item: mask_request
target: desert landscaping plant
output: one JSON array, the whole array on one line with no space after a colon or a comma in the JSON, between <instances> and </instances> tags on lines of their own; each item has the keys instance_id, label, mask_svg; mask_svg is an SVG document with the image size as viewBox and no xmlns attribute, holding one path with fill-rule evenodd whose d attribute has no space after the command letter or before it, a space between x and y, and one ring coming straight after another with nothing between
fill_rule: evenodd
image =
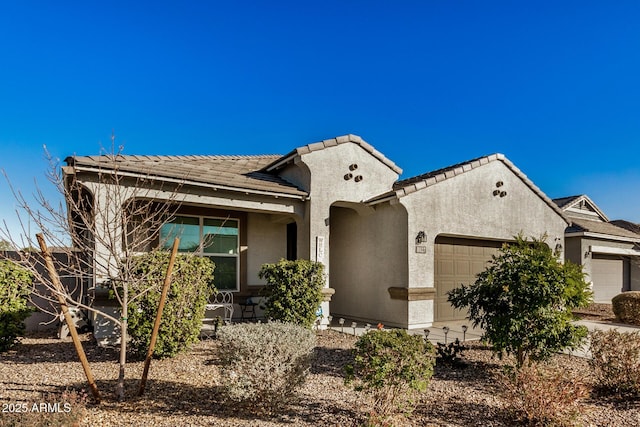
<instances>
[{"instance_id":1,"label":"desert landscaping plant","mask_svg":"<svg viewBox=\"0 0 640 427\"><path fill-rule=\"evenodd\" d=\"M210 259L186 254L177 256L175 264L166 304L163 311L154 357L159 358L171 357L188 349L190 345L198 341L205 309L208 299L216 291L213 285L214 275L214 264ZM132 290L135 292L150 289L129 305L129 333L131 337L131 350L139 356L145 355L149 346L156 314L159 304L161 290L169 261L169 252L156 250L143 255L135 256L134 260L140 280L136 280Z\"/></svg>"},{"instance_id":2,"label":"desert landscaping plant","mask_svg":"<svg viewBox=\"0 0 640 427\"><path fill-rule=\"evenodd\" d=\"M406 330L398 329L391 330L372 330L361 336L355 344L353 364L347 365L345 383L353 385L356 391L362 391L373 397L372 423L385 422L385 419L400 410L407 411L407 405L415 394L425 391L433 374L435 362L435 353L432 344L420 336L408 334Z\"/></svg>"},{"instance_id":3,"label":"desert landscaping plant","mask_svg":"<svg viewBox=\"0 0 640 427\"><path fill-rule=\"evenodd\" d=\"M318 308L322 300L322 289L324 285L323 264L315 261L303 260L290 261L282 259L277 263L263 265L259 273L259 277L266 280L266 286L264 290L265 300L265 315L268 319L299 324L311 329L315 321Z\"/></svg>"},{"instance_id":4,"label":"desert landscaping plant","mask_svg":"<svg viewBox=\"0 0 640 427\"><path fill-rule=\"evenodd\" d=\"M596 387L602 391L622 397L631 396L640 396L640 332L620 332L616 330L601 331L597 330L592 332L590 336L591 340L590 348L592 355L590 362L596 378Z\"/></svg>"},{"instance_id":5,"label":"desert landscaping plant","mask_svg":"<svg viewBox=\"0 0 640 427\"><path fill-rule=\"evenodd\" d=\"M10 349L17 341L18 337L24 333L25 328L24 321L33 310L28 305L28 299L32 282L32 276L28 271L9 260L0 260L0 353Z\"/></svg>"},{"instance_id":6,"label":"desert landscaping plant","mask_svg":"<svg viewBox=\"0 0 640 427\"><path fill-rule=\"evenodd\" d=\"M501 378L500 382L503 389L504 400L508 410L512 411L515 418L520 420L519 424L539 426L573 426L581 410L581 401L589 395L589 389L583 379L578 376L560 368L538 363L534 363L515 369L508 369Z\"/></svg>"},{"instance_id":7,"label":"desert landscaping plant","mask_svg":"<svg viewBox=\"0 0 640 427\"><path fill-rule=\"evenodd\" d=\"M224 326L218 331L221 383L224 395L232 402L242 403L249 410L271 412L282 408L295 399L294 391L303 384L308 374L317 337L311 330L298 325L279 322L257 323L249 323Z\"/></svg>"},{"instance_id":8,"label":"desert landscaping plant","mask_svg":"<svg viewBox=\"0 0 640 427\"><path fill-rule=\"evenodd\" d=\"M499 255L493 257L487 269L479 274L474 284L461 286L449 292L448 299L455 308L469 308L469 317L474 326L484 329L484 337L499 355L505 353L515 355L517 367L522 366L527 360L538 361L547 359L556 352L566 349L574 349L580 346L587 334L586 328L572 323L573 317L570 310L588 305L591 299L591 293L580 267L569 262L562 263L544 241L544 238L528 240L518 235L514 243L502 245Z\"/></svg>"},{"instance_id":9,"label":"desert landscaping plant","mask_svg":"<svg viewBox=\"0 0 640 427\"><path fill-rule=\"evenodd\" d=\"M61 169L58 160L49 157L50 167L48 177L63 199L59 204L52 203L50 197L38 191L34 204L11 186L19 208L19 218L23 228L21 236L12 235L9 229L0 229L0 235L14 247L41 247L30 232L30 226L38 230L48 246L55 246L66 255L64 263L56 260L55 269L76 277L96 276L96 288L109 292L116 299L119 313L115 315L110 311L86 303L82 293L78 294L74 289L59 289L51 275L43 272L43 258L36 251L19 251L17 262L31 273L40 286L31 290L31 300L39 309L56 317L60 314L59 295L69 307L76 307L94 314L113 323L120 342L119 371L115 392L118 399L124 399L125 368L127 356L129 305L150 290L144 284L146 279L138 274L134 256L159 245L157 232L163 224L170 220L179 206L178 194L180 183L165 188L149 173L136 175L121 171L121 147L117 150L114 143L114 149L100 157L104 160L91 173L91 182L85 182L79 177L83 172L82 168L76 168L73 158L67 159L68 165Z\"/></svg>"},{"instance_id":10,"label":"desert landscaping plant","mask_svg":"<svg viewBox=\"0 0 640 427\"><path fill-rule=\"evenodd\" d=\"M635 325L640 325L640 291L629 291L616 295L612 300L612 309L617 319L623 323Z\"/></svg>"}]
</instances>

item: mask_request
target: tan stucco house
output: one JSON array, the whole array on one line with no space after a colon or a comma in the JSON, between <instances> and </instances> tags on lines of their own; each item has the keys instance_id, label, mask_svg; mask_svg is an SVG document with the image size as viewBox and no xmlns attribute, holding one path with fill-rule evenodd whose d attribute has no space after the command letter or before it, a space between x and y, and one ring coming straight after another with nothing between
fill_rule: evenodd
<instances>
[{"instance_id":1,"label":"tan stucco house","mask_svg":"<svg viewBox=\"0 0 640 427\"><path fill-rule=\"evenodd\" d=\"M462 283L472 282L502 242L509 241L520 232L529 237L546 234L550 247L562 251L568 220L564 213L516 167L500 153L482 157L400 181L401 169L359 136L346 135L298 147L284 156L118 156L118 171L133 177L142 176L165 185L179 185L181 207L173 223L187 234L196 248L212 226L221 238L213 250L197 254L212 257L217 265L217 287L234 291L237 301L258 293L263 284L257 274L262 264L285 258L303 258L324 262L327 275L323 313L406 328L423 328L438 322L463 318L465 313L455 312L446 300L446 292ZM112 163L103 156L87 157L75 156L67 159L64 174L74 174L91 195L101 184L94 175ZM95 271L96 281L100 283L101 271ZM161 201L165 193L159 191L155 197ZM97 229L104 218L95 217ZM131 188L131 197L136 198L136 189Z\"/></svg>"},{"instance_id":2,"label":"tan stucco house","mask_svg":"<svg viewBox=\"0 0 640 427\"><path fill-rule=\"evenodd\" d=\"M555 199L553 200L565 213L571 219L571 226L567 228L565 235L566 248L565 253L566 259L582 266L587 278L591 282L594 295L594 303L610 303L612 298L623 291L640 290L640 235L636 230L640 229L638 225L623 220L611 221L586 194Z\"/></svg>"}]
</instances>

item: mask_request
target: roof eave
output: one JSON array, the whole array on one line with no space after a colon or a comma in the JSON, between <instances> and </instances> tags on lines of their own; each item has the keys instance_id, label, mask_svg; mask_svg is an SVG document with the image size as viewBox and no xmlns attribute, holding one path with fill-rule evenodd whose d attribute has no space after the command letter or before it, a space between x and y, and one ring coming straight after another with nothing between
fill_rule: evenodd
<instances>
[{"instance_id":1,"label":"roof eave","mask_svg":"<svg viewBox=\"0 0 640 427\"><path fill-rule=\"evenodd\" d=\"M623 242L640 243L640 236L637 238L628 237L624 236L619 236L608 234L598 233L586 231L581 231L577 232L573 232L565 233L565 237L588 237L602 239L610 240L614 240Z\"/></svg>"},{"instance_id":2,"label":"roof eave","mask_svg":"<svg viewBox=\"0 0 640 427\"><path fill-rule=\"evenodd\" d=\"M243 187L235 187L197 181L186 179L180 179L150 174L144 174L132 172L128 172L119 170L117 175L135 178L144 178L184 185L188 185L193 186L212 189L216 191L219 190L245 193L246 194L251 194L269 196L277 198L283 198L296 199L304 201L309 199L309 194L294 194L288 193L254 189ZM74 165L73 170L78 171L96 173L111 173L116 171L109 168L96 168Z\"/></svg>"}]
</instances>

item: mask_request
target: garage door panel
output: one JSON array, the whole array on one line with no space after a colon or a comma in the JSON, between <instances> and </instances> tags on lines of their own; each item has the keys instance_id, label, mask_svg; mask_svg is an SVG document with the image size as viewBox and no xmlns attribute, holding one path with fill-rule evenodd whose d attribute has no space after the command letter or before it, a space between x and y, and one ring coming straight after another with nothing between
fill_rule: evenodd
<instances>
[{"instance_id":1,"label":"garage door panel","mask_svg":"<svg viewBox=\"0 0 640 427\"><path fill-rule=\"evenodd\" d=\"M455 310L448 301L446 293L462 284L468 285L475 282L477 274L486 268L492 255L496 253L500 243L491 241L476 241L467 239L445 238L438 238L435 247L435 274L434 281L436 289L435 310L435 321L451 321L465 319L467 311Z\"/></svg>"},{"instance_id":2,"label":"garage door panel","mask_svg":"<svg viewBox=\"0 0 640 427\"><path fill-rule=\"evenodd\" d=\"M436 274L441 275L453 275L454 273L454 263L452 259L447 259L449 260L438 260L436 263Z\"/></svg>"},{"instance_id":3,"label":"garage door panel","mask_svg":"<svg viewBox=\"0 0 640 427\"><path fill-rule=\"evenodd\" d=\"M623 259L619 259L608 257L603 257L593 256L591 268L591 279L593 283L594 302L611 302L612 298L622 292L624 285L624 263Z\"/></svg>"}]
</instances>

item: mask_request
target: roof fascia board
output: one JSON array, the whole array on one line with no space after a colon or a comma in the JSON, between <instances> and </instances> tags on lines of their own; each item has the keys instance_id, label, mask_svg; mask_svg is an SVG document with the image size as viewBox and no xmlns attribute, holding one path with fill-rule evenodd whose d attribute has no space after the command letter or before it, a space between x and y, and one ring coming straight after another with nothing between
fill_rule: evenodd
<instances>
[{"instance_id":1,"label":"roof fascia board","mask_svg":"<svg viewBox=\"0 0 640 427\"><path fill-rule=\"evenodd\" d=\"M622 236L618 236L607 234L598 233L590 232L572 232L568 233L565 233L565 237L588 237L601 239L614 240L623 242L627 242L636 243L640 242L640 236L637 238L626 237Z\"/></svg>"},{"instance_id":2,"label":"roof fascia board","mask_svg":"<svg viewBox=\"0 0 640 427\"><path fill-rule=\"evenodd\" d=\"M215 190L222 190L235 192L239 192L247 194L263 195L278 198L286 198L302 200L307 200L311 198L307 195L296 195L285 193L273 192L257 190L239 187L233 187L221 185L203 183L186 179L178 179L149 174L142 174L130 172L118 171L117 173L122 176L151 179L159 181L168 182L199 187L208 188ZM116 173L113 169L94 168L83 166L73 166L76 171L99 173Z\"/></svg>"},{"instance_id":3,"label":"roof fascia board","mask_svg":"<svg viewBox=\"0 0 640 427\"><path fill-rule=\"evenodd\" d=\"M611 254L616 255L621 255L640 256L640 250L634 249L629 249L608 247L604 246L590 245L588 250L593 253Z\"/></svg>"}]
</instances>

